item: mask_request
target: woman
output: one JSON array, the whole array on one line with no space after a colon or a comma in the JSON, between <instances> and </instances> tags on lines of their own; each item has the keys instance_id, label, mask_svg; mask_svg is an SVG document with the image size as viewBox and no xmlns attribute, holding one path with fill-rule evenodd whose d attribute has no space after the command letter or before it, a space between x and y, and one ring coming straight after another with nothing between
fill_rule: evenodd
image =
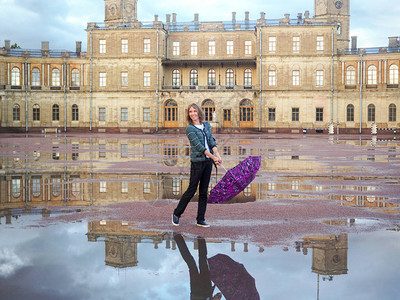
<instances>
[{"instance_id":1,"label":"woman","mask_svg":"<svg viewBox=\"0 0 400 300\"><path fill-rule=\"evenodd\" d=\"M191 163L190 180L189 185L186 191L182 196L178 205L172 215L172 222L174 226L179 226L179 219L184 212L188 204L196 192L198 186L199 184L199 193L197 219L197 226L204 227L211 227L205 221L205 215L207 203L207 197L208 189L213 163L220 165L222 160L218 151L215 140L212 135L211 127L208 122L204 122L205 116L204 111L195 103L189 105L187 112L187 120L189 124L186 128L186 134L189 140L191 148L191 152L190 157Z\"/></svg>"}]
</instances>

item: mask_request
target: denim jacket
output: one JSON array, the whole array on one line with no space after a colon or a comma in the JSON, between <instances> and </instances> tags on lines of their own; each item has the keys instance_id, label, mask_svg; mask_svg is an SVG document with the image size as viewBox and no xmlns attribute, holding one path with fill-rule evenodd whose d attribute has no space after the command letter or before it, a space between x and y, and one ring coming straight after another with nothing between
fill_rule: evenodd
<instances>
[{"instance_id":1,"label":"denim jacket","mask_svg":"<svg viewBox=\"0 0 400 300\"><path fill-rule=\"evenodd\" d=\"M204 128L203 132L195 126L191 124L186 127L186 134L189 140L191 148L190 160L193 162L199 162L207 160L204 152L206 149L204 141L204 135L206 136L208 145L211 153L213 153L212 148L216 146L216 142L212 135L211 125L207 122L203 122Z\"/></svg>"}]
</instances>

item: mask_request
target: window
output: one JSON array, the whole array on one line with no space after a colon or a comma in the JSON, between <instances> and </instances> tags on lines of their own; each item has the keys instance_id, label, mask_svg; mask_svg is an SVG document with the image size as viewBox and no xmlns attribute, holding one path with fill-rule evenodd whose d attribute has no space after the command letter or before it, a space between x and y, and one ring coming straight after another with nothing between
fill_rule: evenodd
<instances>
[{"instance_id":1,"label":"window","mask_svg":"<svg viewBox=\"0 0 400 300\"><path fill-rule=\"evenodd\" d=\"M268 74L268 80L269 86L276 86L276 71L269 71Z\"/></svg>"},{"instance_id":2,"label":"window","mask_svg":"<svg viewBox=\"0 0 400 300\"><path fill-rule=\"evenodd\" d=\"M40 183L41 179L39 178L32 178L32 192L34 197L39 197L41 193L41 187Z\"/></svg>"},{"instance_id":3,"label":"window","mask_svg":"<svg viewBox=\"0 0 400 300\"><path fill-rule=\"evenodd\" d=\"M172 84L173 88L179 88L180 84L180 71L178 70L173 70L172 77Z\"/></svg>"},{"instance_id":4,"label":"window","mask_svg":"<svg viewBox=\"0 0 400 300\"><path fill-rule=\"evenodd\" d=\"M143 108L143 121L150 121L150 108Z\"/></svg>"},{"instance_id":5,"label":"window","mask_svg":"<svg viewBox=\"0 0 400 300\"><path fill-rule=\"evenodd\" d=\"M12 194L14 198L16 198L20 197L21 193L21 179L12 179Z\"/></svg>"},{"instance_id":6,"label":"window","mask_svg":"<svg viewBox=\"0 0 400 300\"><path fill-rule=\"evenodd\" d=\"M351 66L348 66L346 70L346 85L354 86L356 83L356 74L355 67Z\"/></svg>"},{"instance_id":7,"label":"window","mask_svg":"<svg viewBox=\"0 0 400 300\"><path fill-rule=\"evenodd\" d=\"M150 39L144 39L144 53L150 53Z\"/></svg>"},{"instance_id":8,"label":"window","mask_svg":"<svg viewBox=\"0 0 400 300\"><path fill-rule=\"evenodd\" d=\"M60 73L59 69L55 68L52 71L52 86L60 86Z\"/></svg>"},{"instance_id":9,"label":"window","mask_svg":"<svg viewBox=\"0 0 400 300\"><path fill-rule=\"evenodd\" d=\"M215 55L216 51L215 46L215 44L216 46L215 41L209 41L209 55Z\"/></svg>"},{"instance_id":10,"label":"window","mask_svg":"<svg viewBox=\"0 0 400 300\"><path fill-rule=\"evenodd\" d=\"M316 86L323 86L324 84L324 71L320 70L317 70L316 73Z\"/></svg>"},{"instance_id":11,"label":"window","mask_svg":"<svg viewBox=\"0 0 400 300\"><path fill-rule=\"evenodd\" d=\"M272 122L276 120L276 108L269 108L268 111L268 121L272 121Z\"/></svg>"},{"instance_id":12,"label":"window","mask_svg":"<svg viewBox=\"0 0 400 300\"><path fill-rule=\"evenodd\" d=\"M370 85L376 85L377 83L377 68L373 65L372 65L368 67L367 72L367 84Z\"/></svg>"},{"instance_id":13,"label":"window","mask_svg":"<svg viewBox=\"0 0 400 300\"><path fill-rule=\"evenodd\" d=\"M224 121L230 122L231 120L231 109L224 109L223 112Z\"/></svg>"},{"instance_id":14,"label":"window","mask_svg":"<svg viewBox=\"0 0 400 300\"><path fill-rule=\"evenodd\" d=\"M226 84L227 88L233 88L234 84L234 71L232 69L228 69L227 71L226 69Z\"/></svg>"},{"instance_id":15,"label":"window","mask_svg":"<svg viewBox=\"0 0 400 300\"><path fill-rule=\"evenodd\" d=\"M213 122L213 114L215 110L215 105L213 101L209 99L208 99L204 101L202 105L202 108L205 114L205 121Z\"/></svg>"},{"instance_id":16,"label":"window","mask_svg":"<svg viewBox=\"0 0 400 300\"><path fill-rule=\"evenodd\" d=\"M99 86L102 87L106 87L107 73L99 73Z\"/></svg>"},{"instance_id":17,"label":"window","mask_svg":"<svg viewBox=\"0 0 400 300\"><path fill-rule=\"evenodd\" d=\"M399 69L397 65L391 65L389 69L389 84L393 84L397 85L399 82Z\"/></svg>"},{"instance_id":18,"label":"window","mask_svg":"<svg viewBox=\"0 0 400 300\"><path fill-rule=\"evenodd\" d=\"M208 72L208 86L211 87L215 87L216 83L216 74L214 69L210 69Z\"/></svg>"},{"instance_id":19,"label":"window","mask_svg":"<svg viewBox=\"0 0 400 300\"><path fill-rule=\"evenodd\" d=\"M245 55L251 55L252 53L252 42L250 41L245 41Z\"/></svg>"},{"instance_id":20,"label":"window","mask_svg":"<svg viewBox=\"0 0 400 300\"><path fill-rule=\"evenodd\" d=\"M128 85L128 73L126 72L122 72L121 75L121 87L127 87Z\"/></svg>"},{"instance_id":21,"label":"window","mask_svg":"<svg viewBox=\"0 0 400 300\"><path fill-rule=\"evenodd\" d=\"M106 145L104 144L100 144L99 147L99 157L102 158L106 157Z\"/></svg>"},{"instance_id":22,"label":"window","mask_svg":"<svg viewBox=\"0 0 400 300\"><path fill-rule=\"evenodd\" d=\"M106 40L99 40L100 49L98 50L100 50L100 54L105 54L106 52Z\"/></svg>"},{"instance_id":23,"label":"window","mask_svg":"<svg viewBox=\"0 0 400 300\"><path fill-rule=\"evenodd\" d=\"M298 122L299 120L299 108L292 108L292 122Z\"/></svg>"},{"instance_id":24,"label":"window","mask_svg":"<svg viewBox=\"0 0 400 300\"><path fill-rule=\"evenodd\" d=\"M79 119L79 110L78 105L74 104L72 107L72 121L78 121Z\"/></svg>"},{"instance_id":25,"label":"window","mask_svg":"<svg viewBox=\"0 0 400 300\"><path fill-rule=\"evenodd\" d=\"M190 86L193 87L197 86L198 84L198 71L196 69L192 69L190 72Z\"/></svg>"},{"instance_id":26,"label":"window","mask_svg":"<svg viewBox=\"0 0 400 300\"><path fill-rule=\"evenodd\" d=\"M269 52L275 52L276 50L276 37L269 37L268 42L269 40L268 46Z\"/></svg>"},{"instance_id":27,"label":"window","mask_svg":"<svg viewBox=\"0 0 400 300\"><path fill-rule=\"evenodd\" d=\"M105 121L106 119L106 109L104 108L99 108L99 121Z\"/></svg>"},{"instance_id":28,"label":"window","mask_svg":"<svg viewBox=\"0 0 400 300\"><path fill-rule=\"evenodd\" d=\"M299 86L300 84L300 71L296 70L294 71L292 71L292 80L293 86Z\"/></svg>"},{"instance_id":29,"label":"window","mask_svg":"<svg viewBox=\"0 0 400 300\"><path fill-rule=\"evenodd\" d=\"M13 107L13 121L20 121L20 106L17 104L16 103Z\"/></svg>"},{"instance_id":30,"label":"window","mask_svg":"<svg viewBox=\"0 0 400 300\"><path fill-rule=\"evenodd\" d=\"M226 50L226 54L229 55L233 55L234 47L234 42L232 41L227 41Z\"/></svg>"},{"instance_id":31,"label":"window","mask_svg":"<svg viewBox=\"0 0 400 300\"><path fill-rule=\"evenodd\" d=\"M165 104L165 108L164 113L165 111L165 121L170 122L174 122L178 120L178 113L177 109L178 109L177 103L173 100L168 100Z\"/></svg>"},{"instance_id":32,"label":"window","mask_svg":"<svg viewBox=\"0 0 400 300\"><path fill-rule=\"evenodd\" d=\"M55 104L52 107L52 120L55 121L59 121L59 105Z\"/></svg>"},{"instance_id":33,"label":"window","mask_svg":"<svg viewBox=\"0 0 400 300\"><path fill-rule=\"evenodd\" d=\"M354 122L354 105L350 104L347 107L347 113L346 120L349 122Z\"/></svg>"},{"instance_id":34,"label":"window","mask_svg":"<svg viewBox=\"0 0 400 300\"><path fill-rule=\"evenodd\" d=\"M316 121L318 122L322 122L323 120L323 108L316 108Z\"/></svg>"},{"instance_id":35,"label":"window","mask_svg":"<svg viewBox=\"0 0 400 300\"><path fill-rule=\"evenodd\" d=\"M40 121L40 109L39 105L35 104L33 107L33 121Z\"/></svg>"},{"instance_id":36,"label":"window","mask_svg":"<svg viewBox=\"0 0 400 300\"><path fill-rule=\"evenodd\" d=\"M389 119L388 117L389 122L396 122L396 105L394 104L390 104L389 107Z\"/></svg>"},{"instance_id":37,"label":"window","mask_svg":"<svg viewBox=\"0 0 400 300\"><path fill-rule=\"evenodd\" d=\"M121 157L128 157L128 145L126 144L121 144Z\"/></svg>"},{"instance_id":38,"label":"window","mask_svg":"<svg viewBox=\"0 0 400 300\"><path fill-rule=\"evenodd\" d=\"M322 36L317 36L317 43L316 47L317 51L323 51L324 49L324 37Z\"/></svg>"},{"instance_id":39,"label":"window","mask_svg":"<svg viewBox=\"0 0 400 300\"><path fill-rule=\"evenodd\" d=\"M78 69L74 68L71 72L71 86L79 86L80 84L80 74Z\"/></svg>"},{"instance_id":40,"label":"window","mask_svg":"<svg viewBox=\"0 0 400 300\"><path fill-rule=\"evenodd\" d=\"M176 56L180 55L180 42L175 42L177 41L173 42L173 55Z\"/></svg>"},{"instance_id":41,"label":"window","mask_svg":"<svg viewBox=\"0 0 400 300\"><path fill-rule=\"evenodd\" d=\"M198 46L197 41L192 41L191 44L191 54L192 56L196 56L198 53Z\"/></svg>"},{"instance_id":42,"label":"window","mask_svg":"<svg viewBox=\"0 0 400 300\"><path fill-rule=\"evenodd\" d=\"M370 122L374 122L375 120L375 106L373 104L369 104L371 105L368 105L368 121Z\"/></svg>"},{"instance_id":43,"label":"window","mask_svg":"<svg viewBox=\"0 0 400 300\"><path fill-rule=\"evenodd\" d=\"M144 74L144 87L149 87L150 85L150 72L146 72L142 73Z\"/></svg>"},{"instance_id":44,"label":"window","mask_svg":"<svg viewBox=\"0 0 400 300\"><path fill-rule=\"evenodd\" d=\"M121 108L121 121L128 121L128 108Z\"/></svg>"},{"instance_id":45,"label":"window","mask_svg":"<svg viewBox=\"0 0 400 300\"><path fill-rule=\"evenodd\" d=\"M128 53L128 40L126 39L122 39L121 42L121 53L124 54Z\"/></svg>"},{"instance_id":46,"label":"window","mask_svg":"<svg viewBox=\"0 0 400 300\"><path fill-rule=\"evenodd\" d=\"M253 105L251 101L249 100L243 100L240 104L240 121L245 122L252 122L253 120Z\"/></svg>"},{"instance_id":47,"label":"window","mask_svg":"<svg viewBox=\"0 0 400 300\"><path fill-rule=\"evenodd\" d=\"M106 193L107 191L107 182L105 181L100 181L99 192L102 193Z\"/></svg>"},{"instance_id":48,"label":"window","mask_svg":"<svg viewBox=\"0 0 400 300\"><path fill-rule=\"evenodd\" d=\"M250 69L246 69L244 72L244 87L247 88L251 88L252 86L252 73Z\"/></svg>"},{"instance_id":49,"label":"window","mask_svg":"<svg viewBox=\"0 0 400 300\"><path fill-rule=\"evenodd\" d=\"M13 69L12 67L11 76L11 85L18 86L20 85L20 72L19 68L15 67Z\"/></svg>"},{"instance_id":50,"label":"window","mask_svg":"<svg viewBox=\"0 0 400 300\"><path fill-rule=\"evenodd\" d=\"M295 38L294 36L292 40L293 52L299 52L300 50L300 37L296 36Z\"/></svg>"},{"instance_id":51,"label":"window","mask_svg":"<svg viewBox=\"0 0 400 300\"><path fill-rule=\"evenodd\" d=\"M41 85L40 74L40 70L38 68L34 68L32 71L32 86L39 86Z\"/></svg>"}]
</instances>

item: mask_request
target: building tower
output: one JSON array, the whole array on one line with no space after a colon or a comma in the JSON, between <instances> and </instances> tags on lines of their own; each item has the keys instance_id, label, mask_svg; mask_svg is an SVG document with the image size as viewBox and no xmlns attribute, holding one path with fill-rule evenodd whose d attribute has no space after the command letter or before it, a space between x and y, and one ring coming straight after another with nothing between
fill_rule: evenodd
<instances>
[{"instance_id":1,"label":"building tower","mask_svg":"<svg viewBox=\"0 0 400 300\"><path fill-rule=\"evenodd\" d=\"M316 21L329 23L334 24L338 24L338 43L337 47L342 50L346 50L349 48L350 36L350 0L315 0L315 11L314 15Z\"/></svg>"},{"instance_id":2,"label":"building tower","mask_svg":"<svg viewBox=\"0 0 400 300\"><path fill-rule=\"evenodd\" d=\"M105 23L107 27L115 27L119 25L133 22L137 22L137 0L105 0Z\"/></svg>"}]
</instances>

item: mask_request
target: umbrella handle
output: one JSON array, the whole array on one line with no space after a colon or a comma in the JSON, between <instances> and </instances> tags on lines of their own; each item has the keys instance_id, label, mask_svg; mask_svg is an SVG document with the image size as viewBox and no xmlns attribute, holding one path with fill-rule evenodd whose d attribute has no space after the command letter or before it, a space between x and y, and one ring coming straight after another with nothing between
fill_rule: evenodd
<instances>
[{"instance_id":1,"label":"umbrella handle","mask_svg":"<svg viewBox=\"0 0 400 300\"><path fill-rule=\"evenodd\" d=\"M226 173L227 172L228 172L226 168L221 164L218 165L221 166L222 166Z\"/></svg>"}]
</instances>

